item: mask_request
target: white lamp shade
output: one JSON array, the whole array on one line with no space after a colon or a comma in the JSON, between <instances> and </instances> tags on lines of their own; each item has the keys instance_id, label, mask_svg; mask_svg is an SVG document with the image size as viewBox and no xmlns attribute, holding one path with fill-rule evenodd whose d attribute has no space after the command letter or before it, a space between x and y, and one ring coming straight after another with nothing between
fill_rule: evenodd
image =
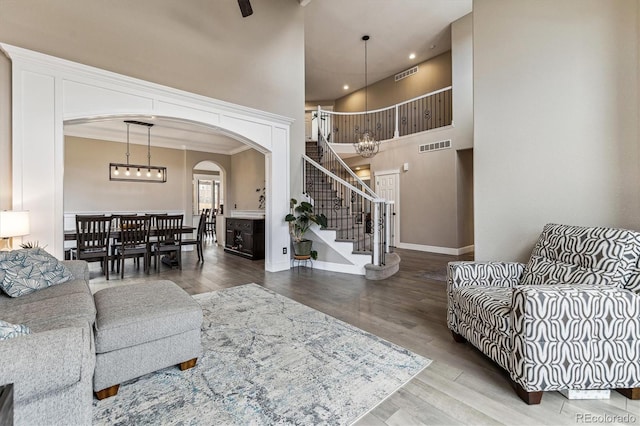
<instances>
[{"instance_id":1,"label":"white lamp shade","mask_svg":"<svg viewBox=\"0 0 640 426\"><path fill-rule=\"evenodd\" d=\"M30 231L29 224L29 211L0 211L0 238L7 238L28 235Z\"/></svg>"}]
</instances>

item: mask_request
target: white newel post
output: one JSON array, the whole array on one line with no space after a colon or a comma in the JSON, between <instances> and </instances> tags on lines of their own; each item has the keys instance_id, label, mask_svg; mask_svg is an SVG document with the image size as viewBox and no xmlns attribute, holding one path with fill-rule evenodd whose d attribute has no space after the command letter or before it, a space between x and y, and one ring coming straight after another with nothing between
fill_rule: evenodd
<instances>
[{"instance_id":1,"label":"white newel post","mask_svg":"<svg viewBox=\"0 0 640 426\"><path fill-rule=\"evenodd\" d=\"M374 201L374 214L373 218L372 229L374 234L373 247L373 265L378 266L380 265L380 226L381 204L382 204L381 200L378 199Z\"/></svg>"}]
</instances>

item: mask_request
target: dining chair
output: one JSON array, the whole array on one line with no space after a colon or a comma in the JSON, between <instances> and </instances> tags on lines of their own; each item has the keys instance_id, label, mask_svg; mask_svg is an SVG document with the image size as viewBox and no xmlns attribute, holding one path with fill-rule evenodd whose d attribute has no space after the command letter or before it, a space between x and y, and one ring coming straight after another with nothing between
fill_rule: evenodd
<instances>
[{"instance_id":1,"label":"dining chair","mask_svg":"<svg viewBox=\"0 0 640 426\"><path fill-rule=\"evenodd\" d=\"M207 216L204 211L200 216L197 229L196 238L184 239L180 242L182 246L191 245L195 245L197 250L198 260L204 262L203 249L203 240L205 232L205 228L207 219ZM208 208L203 210L209 210Z\"/></svg>"},{"instance_id":2,"label":"dining chair","mask_svg":"<svg viewBox=\"0 0 640 426\"><path fill-rule=\"evenodd\" d=\"M144 272L149 272L150 254L150 243L149 239L150 227L150 222L149 218L142 216L121 216L120 219L119 243L115 247L115 253L118 263L118 268L121 278L124 278L124 262L126 258L135 258L139 265L139 258L143 256L143 262Z\"/></svg>"},{"instance_id":3,"label":"dining chair","mask_svg":"<svg viewBox=\"0 0 640 426\"><path fill-rule=\"evenodd\" d=\"M109 260L110 256L109 249L109 242L112 218L102 215L76 215L76 239L75 258L79 260L84 260L89 262L98 261L102 261L102 268L107 280L109 280Z\"/></svg>"},{"instance_id":4,"label":"dining chair","mask_svg":"<svg viewBox=\"0 0 640 426\"><path fill-rule=\"evenodd\" d=\"M117 257L116 254L116 249L120 243L120 235L112 235L110 242L110 248L111 254L110 252L111 262L111 272L115 272L115 265ZM126 214L112 214L111 216L112 220L111 227L112 230L120 230L120 221L121 217L130 215Z\"/></svg>"},{"instance_id":5,"label":"dining chair","mask_svg":"<svg viewBox=\"0 0 640 426\"><path fill-rule=\"evenodd\" d=\"M154 256L154 267L158 270L158 261L161 255L168 255L172 265L174 259L181 270L182 269L181 260L181 246L183 226L183 215L160 215L155 217L156 225L154 231L156 240L151 242L151 252Z\"/></svg>"},{"instance_id":6,"label":"dining chair","mask_svg":"<svg viewBox=\"0 0 640 426\"><path fill-rule=\"evenodd\" d=\"M207 217L205 233L207 237L212 237L215 243L217 241L215 229L216 227L216 217L217 209L209 209L209 214L207 214Z\"/></svg>"},{"instance_id":7,"label":"dining chair","mask_svg":"<svg viewBox=\"0 0 640 426\"><path fill-rule=\"evenodd\" d=\"M150 227L155 228L157 224L156 223L156 217L161 216L168 216L168 213L144 213L144 217L146 217L150 219Z\"/></svg>"}]
</instances>

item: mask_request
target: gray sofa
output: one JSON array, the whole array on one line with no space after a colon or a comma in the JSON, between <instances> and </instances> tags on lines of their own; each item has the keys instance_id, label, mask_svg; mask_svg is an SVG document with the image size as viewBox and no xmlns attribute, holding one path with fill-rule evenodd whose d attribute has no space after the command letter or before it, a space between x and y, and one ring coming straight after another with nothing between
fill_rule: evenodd
<instances>
[{"instance_id":1,"label":"gray sofa","mask_svg":"<svg viewBox=\"0 0 640 426\"><path fill-rule=\"evenodd\" d=\"M14 383L14 425L42 425L91 424L92 414L92 381L95 363L95 352L92 329L96 316L94 301L89 286L89 273L87 263L83 261L64 261L74 276L73 280L15 298L0 294L0 316L3 320L16 324L26 324L33 334L17 338L0 341L0 384Z\"/></svg>"}]
</instances>

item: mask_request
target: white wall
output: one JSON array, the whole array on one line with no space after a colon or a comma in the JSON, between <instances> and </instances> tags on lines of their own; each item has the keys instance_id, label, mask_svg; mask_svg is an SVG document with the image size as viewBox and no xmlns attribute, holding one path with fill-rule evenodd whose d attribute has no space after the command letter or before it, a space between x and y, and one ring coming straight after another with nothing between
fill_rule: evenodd
<instances>
[{"instance_id":1,"label":"white wall","mask_svg":"<svg viewBox=\"0 0 640 426\"><path fill-rule=\"evenodd\" d=\"M10 146L11 136L11 104L10 100L11 92L11 64L8 58L0 54L0 93L5 94L0 96L0 210L12 210L11 193L11 187L12 183L11 176L12 171Z\"/></svg>"},{"instance_id":2,"label":"white wall","mask_svg":"<svg viewBox=\"0 0 640 426\"><path fill-rule=\"evenodd\" d=\"M640 229L640 172L638 114L638 15L639 3L635 0L521 0L517 1L477 0L473 4L474 74L474 98L475 242L477 259L525 260L544 224L550 222L584 225L616 226Z\"/></svg>"},{"instance_id":3,"label":"white wall","mask_svg":"<svg viewBox=\"0 0 640 426\"><path fill-rule=\"evenodd\" d=\"M452 49L451 53L452 59L452 97L453 119L455 127L454 132L454 143L456 149L473 148L473 17L470 13L452 23L451 27Z\"/></svg>"}]
</instances>

